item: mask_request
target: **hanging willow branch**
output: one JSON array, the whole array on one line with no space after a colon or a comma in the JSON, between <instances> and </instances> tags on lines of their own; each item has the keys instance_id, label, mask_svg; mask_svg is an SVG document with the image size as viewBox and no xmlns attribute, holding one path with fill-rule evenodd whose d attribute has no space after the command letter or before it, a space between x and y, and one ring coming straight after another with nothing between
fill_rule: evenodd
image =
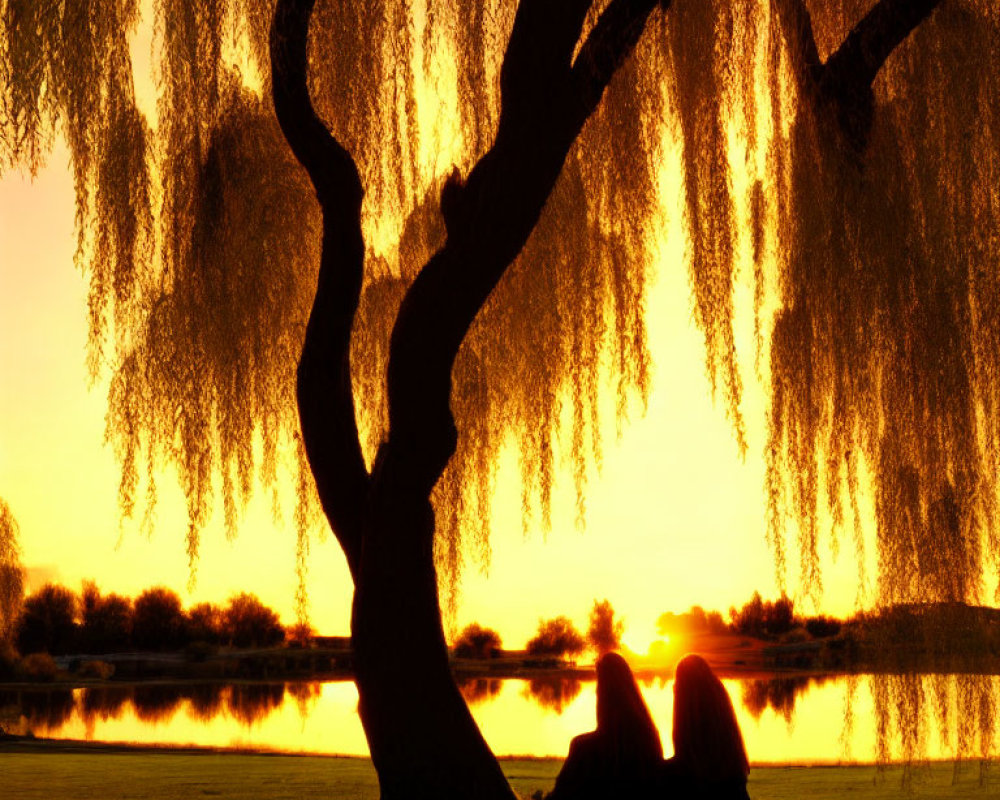
<instances>
[{"instance_id":1,"label":"hanging willow branch","mask_svg":"<svg viewBox=\"0 0 1000 800\"><path fill-rule=\"evenodd\" d=\"M822 496L835 526L849 503L860 543L858 500L863 470L872 476L877 525L879 598L885 602L973 600L981 596L984 557L993 558L996 520L995 356L983 347L994 334L982 311L993 304L996 289L977 277L997 263L997 207L985 182L996 170L997 50L990 16L946 3L929 19L936 3L881 3L869 10L824 63L812 59L812 23L804 10L788 13L794 3L780 4L793 53L804 60L791 64L805 82L780 175L778 219L782 307L776 320L771 351L773 392L768 453L773 541L780 547L783 509L790 508L799 528L803 563L815 566ZM982 47L984 68L968 71L965 52ZM822 40L830 41L830 22L825 19Z\"/></svg>"},{"instance_id":2,"label":"hanging willow branch","mask_svg":"<svg viewBox=\"0 0 1000 800\"><path fill-rule=\"evenodd\" d=\"M21 560L18 524L6 502L0 499L0 644L12 641L23 598L24 584L24 575Z\"/></svg>"},{"instance_id":3,"label":"hanging willow branch","mask_svg":"<svg viewBox=\"0 0 1000 800\"><path fill-rule=\"evenodd\" d=\"M659 181L666 138L680 144L694 317L705 335L707 368L741 436L741 355L736 352L734 285L752 256L760 341L770 338L771 406L767 452L770 535L781 559L786 526L798 530L805 582L818 588L822 528L854 527L860 546L861 509L869 482L876 511L879 596L886 600L980 597L991 553L999 552L995 503L1000 455L1000 287L997 276L1000 178L1000 13L992 0L828 0L678 2L667 21L654 17L574 145L531 236L486 299L460 348L454 332L440 334L455 351L451 408L460 434L449 466L436 485L438 562L452 579L473 553L487 553L490 501L499 454L513 442L521 458L526 518L547 521L559 450L568 453L582 513L587 478L601 457L599 394L613 384L619 413L648 394L650 359L643 316L652 238L662 214ZM275 121L267 49L270 1L156 2L158 123L151 126L136 101L127 43L139 17L135 1L95 5L6 0L0 30L0 162L37 168L56 134L70 145L77 197L80 258L90 277L91 368L110 372L108 436L122 463L121 506L131 514L144 489L151 507L161 467L174 465L188 504L191 563L217 497L231 532L258 480L276 494L281 462L297 460L296 364L316 295L325 229L309 182ZM423 15L414 3L373 1L360 4L320 3L308 42L298 56L318 124L336 132L367 192L352 213L353 260L365 266L349 279L357 308L350 343L350 393L343 365L330 387L348 422L336 436L361 439L344 492L361 486L392 421L421 436L385 393L392 326L418 271L438 253L464 247L459 236L501 116L502 58L519 7L515 0L431 2ZM576 54L577 96L608 65L596 35ZM603 2L581 24L598 35L600 13L617 5ZM963 580L948 577L948 563L962 563Z\"/></svg>"}]
</instances>

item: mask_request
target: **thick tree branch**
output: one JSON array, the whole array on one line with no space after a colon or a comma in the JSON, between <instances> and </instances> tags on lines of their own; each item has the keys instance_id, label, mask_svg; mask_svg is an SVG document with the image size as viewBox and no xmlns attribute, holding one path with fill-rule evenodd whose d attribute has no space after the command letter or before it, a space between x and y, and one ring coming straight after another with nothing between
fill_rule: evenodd
<instances>
[{"instance_id":1,"label":"thick tree branch","mask_svg":"<svg viewBox=\"0 0 1000 800\"><path fill-rule=\"evenodd\" d=\"M942 0L880 0L854 27L837 50L823 63L819 62L810 14L804 0L776 0L776 5L790 39L789 46L801 69L800 76L817 101L833 107L839 129L859 154L866 147L874 109L873 81L890 55L939 4Z\"/></svg>"},{"instance_id":2,"label":"thick tree branch","mask_svg":"<svg viewBox=\"0 0 1000 800\"><path fill-rule=\"evenodd\" d=\"M594 111L611 79L634 48L643 32L652 4L645 14L639 13L632 3L611 3L601 15L579 52L572 69L576 92L583 102L581 110L588 117ZM663 11L668 10L672 0L658 0Z\"/></svg>"},{"instance_id":3,"label":"thick tree branch","mask_svg":"<svg viewBox=\"0 0 1000 800\"><path fill-rule=\"evenodd\" d=\"M613 74L633 50L649 16L660 0L611 0L573 63L572 55L592 0L521 0L501 71L502 107L495 144L471 171L465 185L454 175L441 196L448 236L445 246L434 255L409 289L393 332L389 362L390 448L403 461L419 467L411 473L412 492L426 496L454 451L457 435L449 406L452 363L472 321L529 236L556 181L570 147L593 112Z\"/></svg>"},{"instance_id":4,"label":"thick tree branch","mask_svg":"<svg viewBox=\"0 0 1000 800\"><path fill-rule=\"evenodd\" d=\"M317 117L309 96L307 80L307 50L308 28L314 0L278 0L270 35L273 95L278 122L297 159L306 168L320 201L323 218L322 249L318 283L297 373L297 397L305 447L323 508L343 549L353 576L357 576L360 562L363 512L369 479L359 443L352 388L349 350L352 321L358 306L362 282L364 250L360 217L363 192L355 162Z\"/></svg>"},{"instance_id":5,"label":"thick tree branch","mask_svg":"<svg viewBox=\"0 0 1000 800\"><path fill-rule=\"evenodd\" d=\"M327 193L332 193L338 202L355 204L360 208L363 191L358 171L352 157L335 139L315 113L308 90L308 68L307 47L309 23L315 0L278 0L270 34L270 50L272 70L272 92L278 122L295 156L306 169L322 201Z\"/></svg>"},{"instance_id":6,"label":"thick tree branch","mask_svg":"<svg viewBox=\"0 0 1000 800\"><path fill-rule=\"evenodd\" d=\"M890 55L920 23L924 21L942 0L881 0L855 26L835 53L828 58L824 66L824 80L845 86L870 87L878 73Z\"/></svg>"}]
</instances>

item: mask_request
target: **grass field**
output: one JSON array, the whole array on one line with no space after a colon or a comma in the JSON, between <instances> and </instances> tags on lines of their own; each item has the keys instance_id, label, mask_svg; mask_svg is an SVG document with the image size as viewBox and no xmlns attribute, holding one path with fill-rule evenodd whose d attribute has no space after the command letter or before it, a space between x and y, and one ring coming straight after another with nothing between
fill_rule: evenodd
<instances>
[{"instance_id":1,"label":"grass field","mask_svg":"<svg viewBox=\"0 0 1000 800\"><path fill-rule=\"evenodd\" d=\"M44 742L0 742L0 795L1 799L90 800L189 800L216 797L238 800L330 800L378 800L377 780L369 760L359 758L130 749ZM748 792L754 800L853 798L860 800L905 797L922 798L1000 798L1000 765L982 771L978 763L963 764L957 771L951 763L937 763L907 770L897 766L878 773L873 766L763 767L752 770ZM502 765L514 788L523 797L550 789L561 764L558 760L504 759Z\"/></svg>"}]
</instances>

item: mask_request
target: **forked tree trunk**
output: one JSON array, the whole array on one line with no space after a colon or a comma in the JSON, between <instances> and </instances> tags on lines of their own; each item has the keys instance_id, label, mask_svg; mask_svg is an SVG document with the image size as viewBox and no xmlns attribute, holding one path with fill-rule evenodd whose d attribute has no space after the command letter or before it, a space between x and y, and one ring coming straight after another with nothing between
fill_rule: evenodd
<instances>
[{"instance_id":1,"label":"forked tree trunk","mask_svg":"<svg viewBox=\"0 0 1000 800\"><path fill-rule=\"evenodd\" d=\"M309 174L323 212L323 246L317 288L298 371L298 402L304 442L322 506L344 551L355 585L352 631L360 714L384 798L513 799L513 794L452 679L441 619L433 554L434 520L429 494L454 452L457 436L449 406L452 364L469 325L533 229L575 138L601 98L608 81L634 47L657 0L611 0L573 59L591 0L521 0L501 72L502 110L495 143L464 182L449 180L445 246L426 265L406 295L393 331L388 374L390 429L370 475L361 454L351 385L350 334L362 284L364 251L360 214L363 191L355 162L315 115L307 90L307 30L314 0L278 0L271 32L272 85L276 115L290 147Z\"/></svg>"}]
</instances>

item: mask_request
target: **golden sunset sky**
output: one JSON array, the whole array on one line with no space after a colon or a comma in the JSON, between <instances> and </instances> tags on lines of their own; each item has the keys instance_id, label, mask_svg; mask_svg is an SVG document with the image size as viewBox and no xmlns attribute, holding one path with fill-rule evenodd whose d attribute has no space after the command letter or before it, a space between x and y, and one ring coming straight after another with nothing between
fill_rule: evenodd
<instances>
[{"instance_id":1,"label":"golden sunset sky","mask_svg":"<svg viewBox=\"0 0 1000 800\"><path fill-rule=\"evenodd\" d=\"M693 324L684 249L682 198L679 169L666 168L662 182L668 227L658 232L662 247L648 299L648 326L653 360L652 391L645 417L637 406L618 441L613 419L607 420L603 469L588 488L586 530L576 528L571 470L558 478L551 531L523 535L515 456L501 466L489 569L483 572L473 563L465 572L454 627L474 620L498 629L508 647L522 647L541 619L566 613L583 629L594 598L608 598L626 622L626 644L643 653L655 635L655 619L665 611L683 611L693 604L724 611L747 600L755 589L770 598L779 593L773 558L766 541L763 448L765 441L766 384L753 371L750 271L745 270L737 304L743 360L749 453L743 462L722 408L711 403L701 336ZM180 492L169 478L163 479L154 535L148 537L132 522L120 524L117 502L118 471L112 452L103 443L106 382L89 387L85 368L86 279L72 263L75 244L73 194L66 147L59 141L35 179L16 172L0 176L0 492L20 524L22 554L31 589L53 579L77 589L83 579L94 578L102 589L131 595L158 583L177 590L187 605L204 600L221 602L236 591L254 591L289 623L294 622L295 538L288 499L285 524L274 524L269 500L261 493L252 501L235 541L226 540L219 512L204 535L196 583L190 590L185 543L186 519ZM321 633L347 633L352 587L340 550L332 536L312 544L308 587L312 623ZM848 614L858 599L858 574L850 531L843 531L837 560L826 539L822 552L824 589L817 609L798 594L797 559L791 558L785 580L801 611ZM151 91L150 80L137 72L138 91Z\"/></svg>"},{"instance_id":2,"label":"golden sunset sky","mask_svg":"<svg viewBox=\"0 0 1000 800\"><path fill-rule=\"evenodd\" d=\"M655 632L655 620L664 610L683 611L693 604L724 610L747 599L755 589L770 597L778 592L773 558L766 543L763 460L765 391L749 366L746 402L750 450L743 463L722 409L712 405L700 337L691 320L689 292L681 254L676 249L659 264L647 307L654 364L651 399L644 418L636 408L619 441L609 423L603 469L588 490L586 531L577 530L569 470L559 479L551 532L523 535L515 461L502 466L490 567L485 575L474 564L465 572L456 624L474 620L497 627L509 647L523 645L541 618L566 613L583 627L593 598L608 598L627 623L626 640L643 651ZM266 498L252 500L238 538L228 542L217 517L204 536L196 586L189 592L184 538L186 523L180 491L164 481L154 536L147 538L134 523L118 524L117 465L103 438L106 383L89 387L83 358L86 339L86 281L74 265L73 196L65 149L59 146L34 180L13 172L0 179L0 491L20 523L23 558L32 588L53 579L75 588L91 577L106 591L134 594L155 583L170 586L189 604L202 600L223 601L232 592L252 590L292 622L295 580L292 524L274 525ZM319 631L342 634L348 627L351 583L336 541L314 541L310 558L311 619ZM845 532L838 560L825 551L822 611L843 614L855 607L857 575L849 533ZM786 580L793 596L799 580L793 559ZM679 229L670 236L682 243Z\"/></svg>"}]
</instances>

